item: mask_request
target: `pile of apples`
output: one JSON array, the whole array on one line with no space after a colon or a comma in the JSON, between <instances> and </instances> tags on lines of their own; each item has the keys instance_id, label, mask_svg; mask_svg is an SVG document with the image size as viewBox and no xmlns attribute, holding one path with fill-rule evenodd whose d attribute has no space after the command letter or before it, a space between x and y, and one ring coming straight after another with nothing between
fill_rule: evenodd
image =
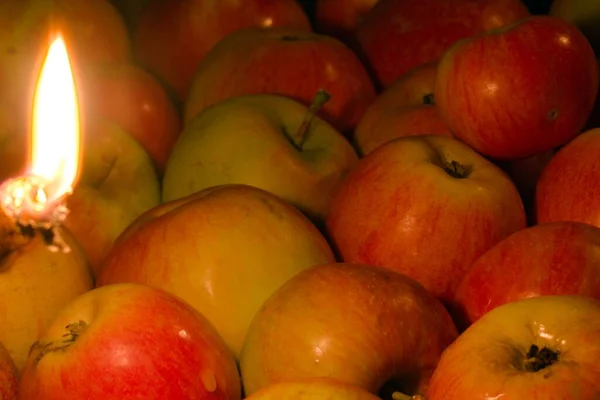
<instances>
[{"instance_id":1,"label":"pile of apples","mask_svg":"<svg viewBox=\"0 0 600 400\"><path fill-rule=\"evenodd\" d=\"M0 400L122 399L213 400L418 400L491 399L600 400L600 109L599 92L600 10L596 1L555 0L546 15L532 15L520 0L315 0L310 11L296 0L2 0L0 10L0 181L17 175L26 169L33 89L50 32L59 28L67 43L78 89L83 139L81 171L61 234L71 248L70 253L50 252L40 237L20 242L8 233L9 221L0 214Z\"/></svg>"}]
</instances>

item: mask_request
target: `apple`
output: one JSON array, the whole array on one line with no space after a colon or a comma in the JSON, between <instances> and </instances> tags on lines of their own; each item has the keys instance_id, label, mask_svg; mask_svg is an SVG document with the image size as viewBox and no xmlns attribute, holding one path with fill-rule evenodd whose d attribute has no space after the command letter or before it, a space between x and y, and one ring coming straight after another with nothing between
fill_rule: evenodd
<instances>
[{"instance_id":1,"label":"apple","mask_svg":"<svg viewBox=\"0 0 600 400\"><path fill-rule=\"evenodd\" d=\"M432 62L417 67L403 75L399 79L377 96L374 102L370 105L357 127L352 138L357 150L361 155L365 155L380 145L392 139L404 136L426 134L452 135L440 117L434 104L433 93L437 68L437 62Z\"/></svg>"},{"instance_id":2,"label":"apple","mask_svg":"<svg viewBox=\"0 0 600 400\"><path fill-rule=\"evenodd\" d=\"M504 304L486 314L463 333L444 352L432 378L427 396L428 400L497 399L535 399L556 400L569 399L588 400L597 399L600 395L600 389L597 384L600 377L596 362L600 357L600 301L588 297L563 295L530 298Z\"/></svg>"},{"instance_id":3,"label":"apple","mask_svg":"<svg viewBox=\"0 0 600 400\"><path fill-rule=\"evenodd\" d=\"M275 195L251 186L230 184L211 187L189 196L187 201L175 200L179 204L172 208L162 205L165 209L149 217L143 216L146 221L113 246L102 265L96 282L97 286L125 282L136 282L164 289L188 302L211 321L237 358L252 318L265 300L280 286L297 273L314 265L333 262L335 258L327 242L314 225L295 208Z\"/></svg>"},{"instance_id":4,"label":"apple","mask_svg":"<svg viewBox=\"0 0 600 400\"><path fill-rule=\"evenodd\" d=\"M288 26L307 31L311 31L311 25L305 12L296 0L173 0L149 0L138 22L133 38L135 56L138 62L166 84L177 100L183 102L187 97L189 86L197 69L211 48L226 36L241 29L252 27L268 28L278 26Z\"/></svg>"},{"instance_id":5,"label":"apple","mask_svg":"<svg viewBox=\"0 0 600 400\"><path fill-rule=\"evenodd\" d=\"M303 400L333 400L337 399L352 400L381 400L380 398L369 392L357 386L338 381L334 379L324 378L309 378L288 382L288 381L270 385L245 398L245 400L280 400L284 399Z\"/></svg>"},{"instance_id":6,"label":"apple","mask_svg":"<svg viewBox=\"0 0 600 400\"><path fill-rule=\"evenodd\" d=\"M424 390L443 350L456 338L457 332L451 318L441 303L413 279L391 270L366 264L332 263L319 265L299 273L278 289L263 305L252 321L240 358L240 367L245 394L250 395L275 383L311 378L330 378L360 387L376 395L385 384L393 381L399 391L410 394Z\"/></svg>"},{"instance_id":7,"label":"apple","mask_svg":"<svg viewBox=\"0 0 600 400\"><path fill-rule=\"evenodd\" d=\"M314 14L315 28L318 32L335 37L351 46L355 45L354 33L362 21L363 17L381 0L317 0L315 6Z\"/></svg>"},{"instance_id":8,"label":"apple","mask_svg":"<svg viewBox=\"0 0 600 400\"><path fill-rule=\"evenodd\" d=\"M553 149L566 143L580 132L590 115L598 92L598 68L593 51L583 34L574 26L558 18L546 16L534 16L504 28L491 31L485 34L459 41L448 50L440 62L434 91L435 101L441 116L455 136L488 157L506 160L529 157Z\"/></svg>"},{"instance_id":9,"label":"apple","mask_svg":"<svg viewBox=\"0 0 600 400\"><path fill-rule=\"evenodd\" d=\"M145 8L152 0L110 0L111 4L116 8L123 17L124 21L130 32L135 32L138 22L142 15Z\"/></svg>"},{"instance_id":10,"label":"apple","mask_svg":"<svg viewBox=\"0 0 600 400\"><path fill-rule=\"evenodd\" d=\"M597 56L600 57L600 2L593 0L581 0L577 1L565 0L554 0L551 5L548 15L561 18L573 24L579 28L591 44L595 51Z\"/></svg>"},{"instance_id":11,"label":"apple","mask_svg":"<svg viewBox=\"0 0 600 400\"><path fill-rule=\"evenodd\" d=\"M536 218L538 223L557 221L573 221L585 223L600 227L600 205L597 201L600 187L600 171L596 166L600 157L600 127L580 134L558 151L543 169L536 188Z\"/></svg>"},{"instance_id":12,"label":"apple","mask_svg":"<svg viewBox=\"0 0 600 400\"><path fill-rule=\"evenodd\" d=\"M475 35L488 30L513 23L530 15L524 4L519 0L380 0L364 18L356 33L356 37L365 60L373 72L380 87L387 87L404 74L419 65L439 60L447 49L457 40Z\"/></svg>"},{"instance_id":13,"label":"apple","mask_svg":"<svg viewBox=\"0 0 600 400\"><path fill-rule=\"evenodd\" d=\"M4 400L17 400L18 380L18 371L14 362L5 347L0 342L0 398ZM362 399L359 397L351 400L377 400L366 397Z\"/></svg>"},{"instance_id":14,"label":"apple","mask_svg":"<svg viewBox=\"0 0 600 400\"><path fill-rule=\"evenodd\" d=\"M501 241L481 256L471 267L457 288L453 303L459 328L465 328L481 318L486 313L502 304L530 297L546 295L583 295L600 299L600 228L576 222L552 222L538 225L518 231Z\"/></svg>"},{"instance_id":15,"label":"apple","mask_svg":"<svg viewBox=\"0 0 600 400\"><path fill-rule=\"evenodd\" d=\"M0 243L2 250L2 258L0 262L0 341L7 350L19 371L24 366L31 345L43 332L50 323L58 311L74 298L92 289L94 285L91 272L86 257L77 240L69 231L63 228L58 231L70 249L70 253L51 252L39 234L30 239L21 235L14 235L12 223L4 214L0 214L2 227L0 237Z\"/></svg>"},{"instance_id":16,"label":"apple","mask_svg":"<svg viewBox=\"0 0 600 400\"><path fill-rule=\"evenodd\" d=\"M101 262L111 247L113 242L123 230L141 214L160 203L160 192L159 181L149 156L135 139L112 122L104 119L88 120L83 130L83 155L80 179L67 203L70 212L64 224L79 240L86 253L95 276Z\"/></svg>"},{"instance_id":17,"label":"apple","mask_svg":"<svg viewBox=\"0 0 600 400\"><path fill-rule=\"evenodd\" d=\"M320 118L312 114L308 107L292 99L280 95L258 94L232 97L206 109L190 122L175 145L164 176L162 196L164 202L178 199L211 186L232 183L252 185L273 193L297 207L313 220L320 222L324 221L331 199L341 180L357 164L358 158L353 148L344 136ZM313 115L310 125L303 124L307 115Z\"/></svg>"},{"instance_id":18,"label":"apple","mask_svg":"<svg viewBox=\"0 0 600 400\"><path fill-rule=\"evenodd\" d=\"M508 176L498 167L461 142L451 137L435 135L421 135L395 139L382 145L360 160L358 164L346 177L333 198L326 222L328 235L335 249L344 261L380 265L405 274L416 280L446 304L452 300L455 289L473 262L494 245L512 233L526 227L524 209L518 192Z\"/></svg>"},{"instance_id":19,"label":"apple","mask_svg":"<svg viewBox=\"0 0 600 400\"><path fill-rule=\"evenodd\" d=\"M85 98L85 106L89 115L112 120L136 139L151 157L160 175L164 174L164 169L172 148L180 133L180 126L179 115L167 93L154 77L136 65L128 63L98 67L89 69L86 74L79 91Z\"/></svg>"},{"instance_id":20,"label":"apple","mask_svg":"<svg viewBox=\"0 0 600 400\"><path fill-rule=\"evenodd\" d=\"M519 191L522 198L528 219L528 224L533 226L536 222L535 211L535 196L536 186L543 170L553 157L558 149L552 149L529 157L497 163L510 177Z\"/></svg>"},{"instance_id":21,"label":"apple","mask_svg":"<svg viewBox=\"0 0 600 400\"><path fill-rule=\"evenodd\" d=\"M203 316L183 301L161 290L138 284L116 284L93 290L78 297L62 309L40 339L34 343L21 377L19 400L100 399L106 400L132 398L182 400L186 399L211 400L233 400L242 398L235 360L214 328Z\"/></svg>"},{"instance_id":22,"label":"apple","mask_svg":"<svg viewBox=\"0 0 600 400\"><path fill-rule=\"evenodd\" d=\"M185 106L184 123L187 124L204 109L228 98L248 94L268 93L288 96L308 106L318 90L323 89L331 95L331 100L323 108L320 116L345 135L353 130L376 95L371 79L355 53L335 38L291 28L280 27L268 29L245 29L232 34L220 41L209 53L199 67L191 86Z\"/></svg>"}]
</instances>

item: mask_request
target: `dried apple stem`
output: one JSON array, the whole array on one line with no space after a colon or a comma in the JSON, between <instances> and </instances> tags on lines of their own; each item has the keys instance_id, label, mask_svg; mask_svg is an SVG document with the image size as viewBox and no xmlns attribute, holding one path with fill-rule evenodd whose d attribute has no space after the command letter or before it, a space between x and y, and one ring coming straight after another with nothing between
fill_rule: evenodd
<instances>
[{"instance_id":1,"label":"dried apple stem","mask_svg":"<svg viewBox=\"0 0 600 400\"><path fill-rule=\"evenodd\" d=\"M307 136L311 124L315 117L323 106L327 103L331 97L324 89L319 89L308 109L308 110L298 130L294 136L292 136L292 142L297 148L301 150L303 146Z\"/></svg>"}]
</instances>

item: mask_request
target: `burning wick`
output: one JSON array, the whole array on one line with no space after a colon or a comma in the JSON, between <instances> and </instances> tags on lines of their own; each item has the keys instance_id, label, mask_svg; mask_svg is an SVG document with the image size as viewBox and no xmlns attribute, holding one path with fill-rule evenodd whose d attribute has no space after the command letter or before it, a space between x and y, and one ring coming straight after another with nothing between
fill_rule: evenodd
<instances>
[{"instance_id":1,"label":"burning wick","mask_svg":"<svg viewBox=\"0 0 600 400\"><path fill-rule=\"evenodd\" d=\"M50 250L66 252L71 250L60 236L58 228L68 215L66 199L71 193L78 176L80 151L79 110L74 79L65 43L61 36L57 35L50 45L39 75L34 96L32 127L31 156L27 170L23 175L5 182L0 187L0 208L13 223L22 236L31 238L39 234Z\"/></svg>"},{"instance_id":2,"label":"burning wick","mask_svg":"<svg viewBox=\"0 0 600 400\"><path fill-rule=\"evenodd\" d=\"M67 207L59 200L51 204L48 199L46 184L42 178L31 175L8 180L0 186L1 206L5 214L15 222L21 234L32 238L36 233L42 237L49 250L54 251L70 252L70 248L64 241L56 228L64 221L69 211Z\"/></svg>"}]
</instances>

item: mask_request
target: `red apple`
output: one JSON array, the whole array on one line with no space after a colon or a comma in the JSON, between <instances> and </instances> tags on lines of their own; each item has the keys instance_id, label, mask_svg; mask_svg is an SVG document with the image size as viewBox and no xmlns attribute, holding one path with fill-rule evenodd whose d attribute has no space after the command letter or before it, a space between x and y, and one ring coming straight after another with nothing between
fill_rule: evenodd
<instances>
[{"instance_id":1,"label":"red apple","mask_svg":"<svg viewBox=\"0 0 600 400\"><path fill-rule=\"evenodd\" d=\"M433 93L438 64L434 62L419 66L408 72L377 96L375 100L369 107L354 132L353 140L359 153L363 155L368 153L381 144L398 137L425 134L435 134L453 136L441 119L433 102Z\"/></svg>"},{"instance_id":2,"label":"red apple","mask_svg":"<svg viewBox=\"0 0 600 400\"><path fill-rule=\"evenodd\" d=\"M475 37L461 40L446 52L440 63L435 88L435 100L442 118L457 137L484 155L498 159L514 159L528 157L547 151L564 144L580 132L591 113L598 90L598 68L592 48L581 32L574 26L560 19L546 16L535 16L506 27Z\"/></svg>"},{"instance_id":3,"label":"red apple","mask_svg":"<svg viewBox=\"0 0 600 400\"><path fill-rule=\"evenodd\" d=\"M387 87L401 76L416 66L440 59L446 49L456 41L462 38L472 36L488 30L509 24L530 15L527 9L520 0L382 0L366 15L356 34L362 50L381 87Z\"/></svg>"},{"instance_id":4,"label":"red apple","mask_svg":"<svg viewBox=\"0 0 600 400\"><path fill-rule=\"evenodd\" d=\"M33 344L27 363L22 373L19 391L19 400L101 399L106 400L132 398L182 400L192 399L229 400L240 399L240 383L234 359L212 325L199 313L182 301L160 290L137 284L117 284L93 290L80 296L63 309L39 340Z\"/></svg>"},{"instance_id":5,"label":"red apple","mask_svg":"<svg viewBox=\"0 0 600 400\"><path fill-rule=\"evenodd\" d=\"M178 114L172 101L163 88L154 77L136 65L130 64L119 64L95 68L87 72L80 92L85 96L85 102L88 113L96 117L110 119L130 134L138 141L151 157L160 175L162 175L171 151L180 133L180 123Z\"/></svg>"},{"instance_id":6,"label":"red apple","mask_svg":"<svg viewBox=\"0 0 600 400\"><path fill-rule=\"evenodd\" d=\"M288 96L308 106L319 89L325 89L331 96L331 100L325 104L319 115L343 133L353 130L376 95L375 90L368 74L356 55L338 40L327 36L290 28L278 28L266 29L254 28L236 32L221 41L212 49L198 69L189 93L185 108L185 123L187 123L204 109L222 100L240 95L266 93Z\"/></svg>"},{"instance_id":7,"label":"red apple","mask_svg":"<svg viewBox=\"0 0 600 400\"><path fill-rule=\"evenodd\" d=\"M471 267L459 285L453 302L461 329L478 320L486 313L502 304L530 297L546 295L584 295L600 299L600 228L575 222L556 222L537 225L514 233L497 244L480 257Z\"/></svg>"},{"instance_id":8,"label":"red apple","mask_svg":"<svg viewBox=\"0 0 600 400\"><path fill-rule=\"evenodd\" d=\"M276 291L263 305L252 321L241 355L240 366L245 393L250 395L275 383L318 377L330 378L360 387L376 394L386 382L394 381L399 391L411 394L425 390L441 353L457 336L456 328L443 305L417 282L402 274L383 268L369 265L335 263L320 265L299 273Z\"/></svg>"},{"instance_id":9,"label":"red apple","mask_svg":"<svg viewBox=\"0 0 600 400\"><path fill-rule=\"evenodd\" d=\"M5 400L17 400L18 382L18 371L16 366L6 348L0 343L0 399ZM367 397L363 399L357 397L357 400L372 400Z\"/></svg>"},{"instance_id":10,"label":"red apple","mask_svg":"<svg viewBox=\"0 0 600 400\"><path fill-rule=\"evenodd\" d=\"M140 63L167 85L179 101L184 101L194 74L201 62L212 47L229 34L241 29L251 27L261 27L288 26L309 31L311 27L308 18L296 0L168 0L149 0L139 20L134 35L134 50L136 58Z\"/></svg>"},{"instance_id":11,"label":"red apple","mask_svg":"<svg viewBox=\"0 0 600 400\"><path fill-rule=\"evenodd\" d=\"M322 33L335 37L348 44L355 44L354 39L354 34L364 17L380 0L317 0L315 7L315 20L316 30Z\"/></svg>"},{"instance_id":12,"label":"red apple","mask_svg":"<svg viewBox=\"0 0 600 400\"><path fill-rule=\"evenodd\" d=\"M557 152L543 170L539 179L536 190L536 215L538 223L557 221L574 221L586 223L600 227L600 204L598 200L600 196L600 127L582 133Z\"/></svg>"},{"instance_id":13,"label":"red apple","mask_svg":"<svg viewBox=\"0 0 600 400\"><path fill-rule=\"evenodd\" d=\"M529 225L533 225L536 223L535 210L535 196L536 186L543 170L553 157L557 149L552 149L533 156L520 159L512 160L498 163L507 173L511 178L515 184L522 198L527 215Z\"/></svg>"},{"instance_id":14,"label":"red apple","mask_svg":"<svg viewBox=\"0 0 600 400\"><path fill-rule=\"evenodd\" d=\"M457 286L473 262L492 246L512 233L526 227L524 211L518 192L509 178L501 169L458 140L446 136L425 135L399 138L384 144L360 160L357 166L348 174L332 201L326 224L332 242L344 261L379 265L404 273L420 282L426 288L445 302L451 301Z\"/></svg>"},{"instance_id":15,"label":"red apple","mask_svg":"<svg viewBox=\"0 0 600 400\"><path fill-rule=\"evenodd\" d=\"M535 297L505 304L489 312L458 337L444 352L432 378L427 396L428 400L496 399L593 400L600 398L600 371L597 364L600 357L600 301L582 296L563 296Z\"/></svg>"}]
</instances>

